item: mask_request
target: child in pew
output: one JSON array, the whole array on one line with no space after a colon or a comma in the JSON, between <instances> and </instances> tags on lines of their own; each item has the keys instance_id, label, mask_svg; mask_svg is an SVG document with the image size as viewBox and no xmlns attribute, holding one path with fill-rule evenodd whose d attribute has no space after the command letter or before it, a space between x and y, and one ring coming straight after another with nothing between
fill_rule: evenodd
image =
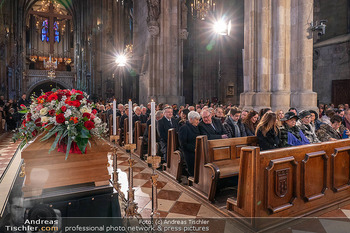
<instances>
[{"instance_id":1,"label":"child in pew","mask_svg":"<svg viewBox=\"0 0 350 233\"><path fill-rule=\"evenodd\" d=\"M258 125L257 124L256 134L261 151L266 150L275 149L279 147L280 142L279 131L277 125L277 118L275 113L271 112L264 114Z\"/></svg>"}]
</instances>

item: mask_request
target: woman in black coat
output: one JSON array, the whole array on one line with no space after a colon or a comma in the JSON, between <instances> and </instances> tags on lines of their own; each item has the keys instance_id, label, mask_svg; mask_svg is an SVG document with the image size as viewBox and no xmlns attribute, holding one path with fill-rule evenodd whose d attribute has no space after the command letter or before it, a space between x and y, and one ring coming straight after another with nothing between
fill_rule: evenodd
<instances>
[{"instance_id":1,"label":"woman in black coat","mask_svg":"<svg viewBox=\"0 0 350 233\"><path fill-rule=\"evenodd\" d=\"M278 146L280 142L279 136L279 132L277 127L276 114L272 112L271 112L264 114L257 127L256 134L261 151L266 150L274 149L278 148Z\"/></svg>"},{"instance_id":2,"label":"woman in black coat","mask_svg":"<svg viewBox=\"0 0 350 233\"><path fill-rule=\"evenodd\" d=\"M200 135L200 132L198 128L198 124L199 122L200 116L197 112L193 111L191 111L188 115L188 120L180 129L178 135L179 135L179 139L180 147L184 155L184 158L187 165L189 175L192 176L194 175L195 149L196 141L196 137Z\"/></svg>"}]
</instances>

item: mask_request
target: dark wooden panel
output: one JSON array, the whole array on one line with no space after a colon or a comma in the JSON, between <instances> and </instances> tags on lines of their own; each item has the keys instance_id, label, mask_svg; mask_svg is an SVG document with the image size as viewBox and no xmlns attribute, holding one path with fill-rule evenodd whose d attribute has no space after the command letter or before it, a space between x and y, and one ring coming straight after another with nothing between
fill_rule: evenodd
<instances>
[{"instance_id":1,"label":"dark wooden panel","mask_svg":"<svg viewBox=\"0 0 350 233\"><path fill-rule=\"evenodd\" d=\"M213 152L213 161L217 161L229 159L231 158L231 148L228 146L224 147L216 148L212 148Z\"/></svg>"},{"instance_id":2,"label":"dark wooden panel","mask_svg":"<svg viewBox=\"0 0 350 233\"><path fill-rule=\"evenodd\" d=\"M312 201L324 197L325 190L327 189L327 175L328 157L325 151L319 151L315 152L306 154L304 160L302 160L301 173L301 197L306 201Z\"/></svg>"},{"instance_id":3,"label":"dark wooden panel","mask_svg":"<svg viewBox=\"0 0 350 233\"><path fill-rule=\"evenodd\" d=\"M296 169L297 167L297 163L292 155L291 157L287 157L279 159L271 160L269 165L266 169L266 181L267 179L266 200L267 208L273 213L283 211L293 206L293 202L296 197L296 191L297 173Z\"/></svg>"},{"instance_id":4,"label":"dark wooden panel","mask_svg":"<svg viewBox=\"0 0 350 233\"><path fill-rule=\"evenodd\" d=\"M332 191L337 192L342 191L348 189L350 186L350 146L346 146L348 147L337 148L336 147L335 152L336 153L332 154L331 166Z\"/></svg>"},{"instance_id":5,"label":"dark wooden panel","mask_svg":"<svg viewBox=\"0 0 350 233\"><path fill-rule=\"evenodd\" d=\"M349 90L350 84L350 79L346 79L344 80L332 80L332 103L334 103L336 107L337 106L340 104L349 103L350 101L350 94Z\"/></svg>"}]
</instances>

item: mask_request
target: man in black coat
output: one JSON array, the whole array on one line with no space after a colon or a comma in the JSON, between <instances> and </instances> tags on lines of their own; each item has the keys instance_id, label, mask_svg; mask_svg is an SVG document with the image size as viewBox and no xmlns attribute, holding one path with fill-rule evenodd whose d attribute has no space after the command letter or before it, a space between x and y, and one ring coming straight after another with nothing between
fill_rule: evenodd
<instances>
[{"instance_id":1,"label":"man in black coat","mask_svg":"<svg viewBox=\"0 0 350 233\"><path fill-rule=\"evenodd\" d=\"M158 121L157 130L160 139L159 143L160 147L160 151L162 156L163 163L167 161L167 144L168 134L168 130L175 127L175 131L178 132L178 125L177 121L173 118L173 110L171 107L167 107L165 108L164 109L164 117L160 120Z\"/></svg>"},{"instance_id":2,"label":"man in black coat","mask_svg":"<svg viewBox=\"0 0 350 233\"><path fill-rule=\"evenodd\" d=\"M241 116L241 112L238 108L234 107L233 109L232 107L223 125L225 129L228 133L229 138L238 137L246 137L247 135L245 129L245 127L241 121L240 116Z\"/></svg>"},{"instance_id":3,"label":"man in black coat","mask_svg":"<svg viewBox=\"0 0 350 233\"><path fill-rule=\"evenodd\" d=\"M21 107L20 107L22 104L26 106L27 107L31 106L30 105L30 101L26 99L26 94L23 94L21 99L18 101L18 105L21 110Z\"/></svg>"},{"instance_id":4,"label":"man in black coat","mask_svg":"<svg viewBox=\"0 0 350 233\"><path fill-rule=\"evenodd\" d=\"M198 127L200 116L197 112L193 111L191 111L188 115L188 121L182 126L181 127L179 131L179 137L180 148L184 155L184 158L186 162L189 175L192 176L194 175L195 150L196 142L196 137L200 135L200 132Z\"/></svg>"},{"instance_id":5,"label":"man in black coat","mask_svg":"<svg viewBox=\"0 0 350 233\"><path fill-rule=\"evenodd\" d=\"M228 138L227 133L227 132L224 128L219 119L212 118L212 116L209 110L205 109L201 111L202 120L198 125L201 135L206 135L208 136L208 140Z\"/></svg>"}]
</instances>

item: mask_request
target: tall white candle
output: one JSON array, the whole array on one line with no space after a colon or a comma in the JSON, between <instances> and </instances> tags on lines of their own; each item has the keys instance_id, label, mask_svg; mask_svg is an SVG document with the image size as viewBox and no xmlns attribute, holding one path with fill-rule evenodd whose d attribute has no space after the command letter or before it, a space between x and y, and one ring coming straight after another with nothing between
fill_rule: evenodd
<instances>
[{"instance_id":1,"label":"tall white candle","mask_svg":"<svg viewBox=\"0 0 350 233\"><path fill-rule=\"evenodd\" d=\"M129 109L129 144L133 144L133 132L132 117L132 102L130 98L128 103Z\"/></svg>"},{"instance_id":2,"label":"tall white candle","mask_svg":"<svg viewBox=\"0 0 350 233\"><path fill-rule=\"evenodd\" d=\"M155 103L152 99L151 104L151 155L154 156L156 155L156 129L155 120L156 122L155 113Z\"/></svg>"},{"instance_id":3,"label":"tall white candle","mask_svg":"<svg viewBox=\"0 0 350 233\"><path fill-rule=\"evenodd\" d=\"M114 98L113 103L113 135L116 135L116 101Z\"/></svg>"}]
</instances>

